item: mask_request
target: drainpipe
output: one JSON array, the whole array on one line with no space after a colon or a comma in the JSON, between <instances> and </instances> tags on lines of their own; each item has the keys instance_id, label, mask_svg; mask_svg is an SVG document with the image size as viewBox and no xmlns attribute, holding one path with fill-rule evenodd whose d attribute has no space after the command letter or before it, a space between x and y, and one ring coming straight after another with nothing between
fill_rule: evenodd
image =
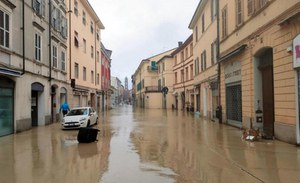
<instances>
[{"instance_id":1,"label":"drainpipe","mask_svg":"<svg viewBox=\"0 0 300 183\"><path fill-rule=\"evenodd\" d=\"M222 115L221 98L221 79L220 81L221 77L220 75L221 73L221 66L219 61L220 57L220 22L219 5L219 0L216 1L216 6L217 12L216 10L217 22L217 54L218 70L218 83L219 97L218 104L220 112L219 123L222 123Z\"/></svg>"},{"instance_id":2,"label":"drainpipe","mask_svg":"<svg viewBox=\"0 0 300 183\"><path fill-rule=\"evenodd\" d=\"M23 49L22 47L23 51L22 49L23 53L22 54L23 66L21 75L24 75L25 73L25 3L24 1L26 0L22 0L22 15L23 13L22 20L22 34L23 40L22 45Z\"/></svg>"},{"instance_id":3,"label":"drainpipe","mask_svg":"<svg viewBox=\"0 0 300 183\"><path fill-rule=\"evenodd\" d=\"M72 61L71 52L72 54L71 43L72 38L71 33L71 12L72 14L71 5L71 0L69 2L69 11L68 9L69 17L69 77L70 81L72 79L71 76L72 70L71 65Z\"/></svg>"},{"instance_id":4,"label":"drainpipe","mask_svg":"<svg viewBox=\"0 0 300 183\"><path fill-rule=\"evenodd\" d=\"M51 26L52 14L52 7L51 9L52 4L51 1L53 0L49 0L49 76L48 81L51 81L52 79L52 71L51 56L51 49L52 51L51 45L52 47L51 42L51 28L52 24Z\"/></svg>"}]
</instances>

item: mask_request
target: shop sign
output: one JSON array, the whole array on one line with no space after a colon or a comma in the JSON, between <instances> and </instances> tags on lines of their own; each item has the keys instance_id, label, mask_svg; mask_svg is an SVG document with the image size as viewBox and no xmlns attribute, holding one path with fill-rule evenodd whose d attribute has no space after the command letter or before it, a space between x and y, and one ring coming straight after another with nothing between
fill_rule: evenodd
<instances>
[{"instance_id":1,"label":"shop sign","mask_svg":"<svg viewBox=\"0 0 300 183\"><path fill-rule=\"evenodd\" d=\"M293 43L293 67L296 68L300 67L300 34L294 38Z\"/></svg>"},{"instance_id":2,"label":"shop sign","mask_svg":"<svg viewBox=\"0 0 300 183\"><path fill-rule=\"evenodd\" d=\"M241 65L240 61L236 61L231 63L226 66L225 67L225 81L226 85L227 83L231 83L239 81L241 81Z\"/></svg>"}]
</instances>

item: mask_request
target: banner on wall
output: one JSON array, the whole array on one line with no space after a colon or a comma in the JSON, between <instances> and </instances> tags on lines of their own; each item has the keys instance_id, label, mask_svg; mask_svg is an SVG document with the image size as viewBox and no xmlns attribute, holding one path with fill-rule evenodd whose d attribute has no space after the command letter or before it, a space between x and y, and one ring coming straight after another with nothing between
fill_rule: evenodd
<instances>
[{"instance_id":1,"label":"banner on wall","mask_svg":"<svg viewBox=\"0 0 300 183\"><path fill-rule=\"evenodd\" d=\"M300 66L300 34L294 38L293 43L293 67L295 68L299 68Z\"/></svg>"}]
</instances>

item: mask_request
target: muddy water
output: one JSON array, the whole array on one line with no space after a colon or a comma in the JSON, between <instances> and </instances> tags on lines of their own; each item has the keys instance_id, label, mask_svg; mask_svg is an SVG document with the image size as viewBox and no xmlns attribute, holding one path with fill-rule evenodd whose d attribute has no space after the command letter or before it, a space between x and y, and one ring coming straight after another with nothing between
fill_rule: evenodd
<instances>
[{"instance_id":1,"label":"muddy water","mask_svg":"<svg viewBox=\"0 0 300 183\"><path fill-rule=\"evenodd\" d=\"M62 131L58 123L44 127L40 127L21 133L0 138L0 183L114 183L168 183L233 182L300 182L300 149L294 146L277 141L246 142L240 139L241 130L198 118L191 114L178 111L147 110L133 109L129 106L123 106L100 115L99 124L95 127L100 128L99 141L91 144L78 144L76 138L78 131L74 130Z\"/></svg>"}]
</instances>

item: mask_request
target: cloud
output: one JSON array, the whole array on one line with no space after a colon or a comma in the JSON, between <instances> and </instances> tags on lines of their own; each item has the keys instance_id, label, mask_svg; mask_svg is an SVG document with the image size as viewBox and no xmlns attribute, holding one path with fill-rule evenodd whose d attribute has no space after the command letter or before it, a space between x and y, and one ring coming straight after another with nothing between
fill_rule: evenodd
<instances>
[{"instance_id":1,"label":"cloud","mask_svg":"<svg viewBox=\"0 0 300 183\"><path fill-rule=\"evenodd\" d=\"M199 0L131 0L89 0L95 11L105 26L105 30L102 30L101 39L105 46L113 51L112 58L112 75L116 76L123 82L126 75L129 79L137 68L142 59L152 56L173 48L177 46L177 41L185 41L192 32L188 29L188 25L199 2Z\"/></svg>"}]
</instances>

